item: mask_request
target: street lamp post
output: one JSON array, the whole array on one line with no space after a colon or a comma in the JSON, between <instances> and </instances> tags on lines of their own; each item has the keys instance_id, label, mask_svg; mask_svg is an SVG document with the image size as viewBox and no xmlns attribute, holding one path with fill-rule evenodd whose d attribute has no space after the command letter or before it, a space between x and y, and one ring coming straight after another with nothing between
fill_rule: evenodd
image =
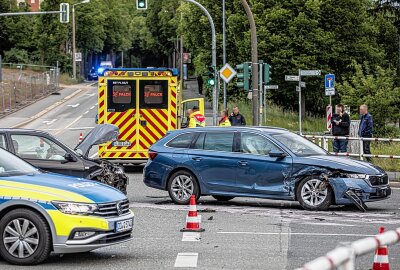
<instances>
[{"instance_id":1,"label":"street lamp post","mask_svg":"<svg viewBox=\"0 0 400 270\"><path fill-rule=\"evenodd\" d=\"M72 5L72 43L73 69L73 79L76 79L76 54L76 41L75 34L76 30L75 19L75 6L82 4L88 3L91 1L89 0L84 0L80 2Z\"/></svg>"}]
</instances>

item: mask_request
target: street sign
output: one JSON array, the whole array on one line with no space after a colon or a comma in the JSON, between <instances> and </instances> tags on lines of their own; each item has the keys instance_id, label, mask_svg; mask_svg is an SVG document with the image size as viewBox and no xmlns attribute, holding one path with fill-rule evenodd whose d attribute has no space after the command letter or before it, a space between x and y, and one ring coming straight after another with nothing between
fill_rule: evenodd
<instances>
[{"instance_id":1,"label":"street sign","mask_svg":"<svg viewBox=\"0 0 400 270\"><path fill-rule=\"evenodd\" d=\"M232 80L237 73L227 62L219 71L220 75L221 78L227 83Z\"/></svg>"},{"instance_id":2,"label":"street sign","mask_svg":"<svg viewBox=\"0 0 400 270\"><path fill-rule=\"evenodd\" d=\"M183 53L183 62L186 64L191 63L191 53Z\"/></svg>"},{"instance_id":3,"label":"street sign","mask_svg":"<svg viewBox=\"0 0 400 270\"><path fill-rule=\"evenodd\" d=\"M300 81L300 85L303 89L304 88L306 87L306 83L302 81L301 83Z\"/></svg>"},{"instance_id":4,"label":"street sign","mask_svg":"<svg viewBox=\"0 0 400 270\"><path fill-rule=\"evenodd\" d=\"M265 88L267 90L275 90L279 89L279 86L277 85L266 85Z\"/></svg>"},{"instance_id":5,"label":"street sign","mask_svg":"<svg viewBox=\"0 0 400 270\"><path fill-rule=\"evenodd\" d=\"M335 75L333 74L329 74L325 75L325 88L335 88Z\"/></svg>"},{"instance_id":6,"label":"street sign","mask_svg":"<svg viewBox=\"0 0 400 270\"><path fill-rule=\"evenodd\" d=\"M299 76L295 75L285 75L285 81L299 81Z\"/></svg>"},{"instance_id":7,"label":"street sign","mask_svg":"<svg viewBox=\"0 0 400 270\"><path fill-rule=\"evenodd\" d=\"M300 75L303 76L320 76L321 74L321 70L300 70Z\"/></svg>"},{"instance_id":8,"label":"street sign","mask_svg":"<svg viewBox=\"0 0 400 270\"><path fill-rule=\"evenodd\" d=\"M326 96L331 96L335 95L335 88L325 88L325 92Z\"/></svg>"},{"instance_id":9,"label":"street sign","mask_svg":"<svg viewBox=\"0 0 400 270\"><path fill-rule=\"evenodd\" d=\"M300 87L298 86L296 86L296 91L299 92L300 92Z\"/></svg>"},{"instance_id":10,"label":"street sign","mask_svg":"<svg viewBox=\"0 0 400 270\"><path fill-rule=\"evenodd\" d=\"M75 61L78 62L82 61L82 54L80 52L76 52L78 53L75 53Z\"/></svg>"}]
</instances>

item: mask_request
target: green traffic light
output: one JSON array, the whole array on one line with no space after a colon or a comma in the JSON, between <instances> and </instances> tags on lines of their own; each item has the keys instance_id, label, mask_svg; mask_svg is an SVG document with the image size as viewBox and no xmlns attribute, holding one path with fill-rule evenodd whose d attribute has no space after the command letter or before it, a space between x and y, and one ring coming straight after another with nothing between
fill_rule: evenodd
<instances>
[{"instance_id":1,"label":"green traffic light","mask_svg":"<svg viewBox=\"0 0 400 270\"><path fill-rule=\"evenodd\" d=\"M213 86L215 85L215 79L214 78L210 78L209 80L208 78L208 85Z\"/></svg>"}]
</instances>

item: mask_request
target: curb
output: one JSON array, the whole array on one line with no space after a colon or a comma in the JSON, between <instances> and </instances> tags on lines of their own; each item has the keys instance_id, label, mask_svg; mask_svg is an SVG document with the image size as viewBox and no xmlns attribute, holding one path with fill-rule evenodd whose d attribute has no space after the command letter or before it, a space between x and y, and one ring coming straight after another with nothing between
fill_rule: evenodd
<instances>
[{"instance_id":1,"label":"curb","mask_svg":"<svg viewBox=\"0 0 400 270\"><path fill-rule=\"evenodd\" d=\"M400 188L400 182L396 181L392 181L389 183L390 187Z\"/></svg>"}]
</instances>

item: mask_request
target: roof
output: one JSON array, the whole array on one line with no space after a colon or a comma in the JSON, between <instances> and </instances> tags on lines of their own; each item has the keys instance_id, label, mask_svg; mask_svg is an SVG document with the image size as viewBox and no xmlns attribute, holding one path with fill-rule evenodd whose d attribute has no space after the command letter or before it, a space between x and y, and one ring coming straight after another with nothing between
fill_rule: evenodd
<instances>
[{"instance_id":1,"label":"roof","mask_svg":"<svg viewBox=\"0 0 400 270\"><path fill-rule=\"evenodd\" d=\"M228 130L232 131L233 129L234 131L241 130L254 131L258 131L269 134L277 134L285 132L288 132L288 130L283 128L266 126L237 126L225 127L213 126L210 126L206 127L198 127L194 129L197 131L201 131L220 130L226 131Z\"/></svg>"},{"instance_id":2,"label":"roof","mask_svg":"<svg viewBox=\"0 0 400 270\"><path fill-rule=\"evenodd\" d=\"M178 74L178 69L174 68L164 68L166 67L159 68L150 67L146 68L108 68L105 70L110 71L150 71L171 71L174 76L177 76Z\"/></svg>"},{"instance_id":3,"label":"roof","mask_svg":"<svg viewBox=\"0 0 400 270\"><path fill-rule=\"evenodd\" d=\"M30 129L14 128L0 128L0 132L11 132L28 133L35 133L48 134L48 132L40 130Z\"/></svg>"}]
</instances>

